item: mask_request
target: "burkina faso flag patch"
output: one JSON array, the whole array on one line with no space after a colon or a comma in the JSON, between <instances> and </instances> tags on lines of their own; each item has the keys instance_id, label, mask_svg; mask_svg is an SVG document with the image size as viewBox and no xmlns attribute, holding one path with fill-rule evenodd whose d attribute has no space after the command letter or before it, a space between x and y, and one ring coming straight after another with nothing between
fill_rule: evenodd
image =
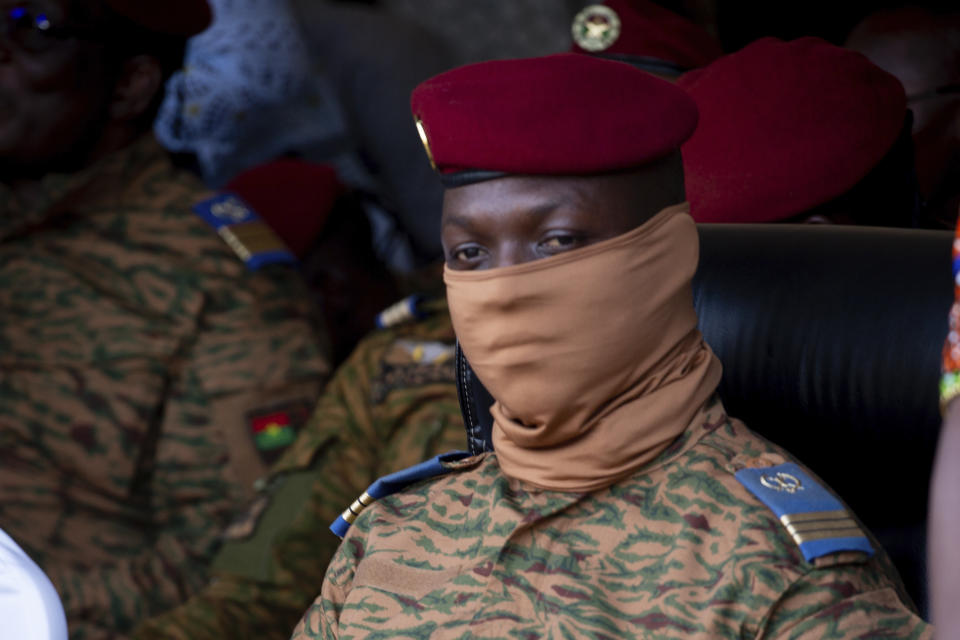
<instances>
[{"instance_id":1,"label":"burkina faso flag patch","mask_svg":"<svg viewBox=\"0 0 960 640\"><path fill-rule=\"evenodd\" d=\"M296 437L296 431L290 411L275 411L267 414L251 416L250 423L255 445L257 449L263 452L274 451L288 446L293 443Z\"/></svg>"}]
</instances>

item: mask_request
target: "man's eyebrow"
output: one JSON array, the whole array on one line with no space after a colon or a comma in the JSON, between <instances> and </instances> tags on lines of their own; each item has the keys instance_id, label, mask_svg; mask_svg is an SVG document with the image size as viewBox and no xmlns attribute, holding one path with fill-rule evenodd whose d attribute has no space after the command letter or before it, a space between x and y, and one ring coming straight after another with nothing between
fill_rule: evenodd
<instances>
[{"instance_id":1,"label":"man's eyebrow","mask_svg":"<svg viewBox=\"0 0 960 640\"><path fill-rule=\"evenodd\" d=\"M472 226L471 221L466 217L454 214L450 214L442 217L442 226L448 226L453 225L465 229L470 229Z\"/></svg>"},{"instance_id":2,"label":"man's eyebrow","mask_svg":"<svg viewBox=\"0 0 960 640\"><path fill-rule=\"evenodd\" d=\"M568 203L560 200L556 200L540 204L529 208L517 207L511 211L511 216L521 216L538 221ZM469 216L454 214L449 214L443 217L443 226L453 225L467 230L471 230L475 224Z\"/></svg>"}]
</instances>

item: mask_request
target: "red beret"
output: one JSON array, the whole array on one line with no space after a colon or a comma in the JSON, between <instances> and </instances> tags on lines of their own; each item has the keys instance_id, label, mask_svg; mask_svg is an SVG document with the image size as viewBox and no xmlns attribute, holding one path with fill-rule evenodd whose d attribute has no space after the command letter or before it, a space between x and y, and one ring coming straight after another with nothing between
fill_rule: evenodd
<instances>
[{"instance_id":1,"label":"red beret","mask_svg":"<svg viewBox=\"0 0 960 640\"><path fill-rule=\"evenodd\" d=\"M590 5L577 14L573 23L574 52L595 54L622 60L643 67L651 63L653 67L664 66L664 72L679 74L687 70L705 66L723 54L720 44L715 37L698 25L647 0L607 0L601 4Z\"/></svg>"},{"instance_id":2,"label":"red beret","mask_svg":"<svg viewBox=\"0 0 960 640\"><path fill-rule=\"evenodd\" d=\"M152 31L163 34L188 37L204 31L210 24L212 17L210 8L206 0L106 0L107 4L115 11L130 20Z\"/></svg>"},{"instance_id":3,"label":"red beret","mask_svg":"<svg viewBox=\"0 0 960 640\"><path fill-rule=\"evenodd\" d=\"M298 257L304 257L316 240L334 206L336 199L345 191L333 168L323 165L318 165L295 159L281 159L241 172L223 188L235 193L248 203Z\"/></svg>"},{"instance_id":4,"label":"red beret","mask_svg":"<svg viewBox=\"0 0 960 640\"><path fill-rule=\"evenodd\" d=\"M694 130L697 120L696 106L686 93L668 82L624 63L568 53L538 58L490 61L460 67L426 80L414 89L411 100L412 110L429 156L441 175L480 171L535 175L581 175L611 172L640 166L678 149ZM446 184L456 182L448 177Z\"/></svg>"},{"instance_id":5,"label":"red beret","mask_svg":"<svg viewBox=\"0 0 960 640\"><path fill-rule=\"evenodd\" d=\"M787 42L767 37L679 79L678 85L687 90L697 103L701 116L697 131L683 147L687 194L693 217L699 222L767 222L792 217L836 198L855 186L887 154L905 123L906 105L903 87L897 79L869 62L865 57L813 37Z\"/></svg>"}]
</instances>

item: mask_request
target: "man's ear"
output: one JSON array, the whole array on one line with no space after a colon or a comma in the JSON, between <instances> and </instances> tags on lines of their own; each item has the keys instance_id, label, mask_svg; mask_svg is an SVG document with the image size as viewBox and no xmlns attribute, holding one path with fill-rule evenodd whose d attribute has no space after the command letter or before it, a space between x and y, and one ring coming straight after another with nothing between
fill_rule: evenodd
<instances>
[{"instance_id":1,"label":"man's ear","mask_svg":"<svg viewBox=\"0 0 960 640\"><path fill-rule=\"evenodd\" d=\"M149 108L162 85L162 72L160 63L156 58L146 55L138 55L126 61L121 70L115 86L110 107L110 116L115 120L129 121L137 119Z\"/></svg>"}]
</instances>

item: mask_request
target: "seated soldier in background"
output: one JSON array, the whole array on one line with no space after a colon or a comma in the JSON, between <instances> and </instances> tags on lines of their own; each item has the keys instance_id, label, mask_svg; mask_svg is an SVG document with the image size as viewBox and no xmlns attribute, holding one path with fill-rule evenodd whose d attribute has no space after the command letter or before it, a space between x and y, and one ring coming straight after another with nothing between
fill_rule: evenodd
<instances>
[{"instance_id":1,"label":"seated soldier in background","mask_svg":"<svg viewBox=\"0 0 960 640\"><path fill-rule=\"evenodd\" d=\"M418 86L411 101L425 145L446 186L442 223L447 299L457 337L476 374L496 400L492 408L494 453L432 463L436 476L374 503L364 496L350 508L360 511L325 576L322 591L292 638L379 637L740 637L845 638L876 636L930 637L931 631L913 610L886 555L840 501L787 453L727 416L715 394L721 366L697 330L690 283L697 265L697 232L686 210L679 146L696 128L697 108L683 90L627 65L571 54L543 58L482 63L444 73Z\"/></svg>"},{"instance_id":2,"label":"seated soldier in background","mask_svg":"<svg viewBox=\"0 0 960 640\"><path fill-rule=\"evenodd\" d=\"M648 0L607 0L601 3L587 6L575 16L572 26L573 52L589 54L608 59L625 62L673 82L687 71L705 66L723 55L722 47L715 37L698 25Z\"/></svg>"},{"instance_id":3,"label":"seated soldier in background","mask_svg":"<svg viewBox=\"0 0 960 640\"><path fill-rule=\"evenodd\" d=\"M948 334L943 349L943 374L940 387L941 407L944 417L932 479L929 516L928 565L929 569L932 618L942 638L960 637L960 609L957 605L960 600L960 559L955 542L956 533L960 524L960 495L957 490L960 485L960 414L960 312L960 225L958 225L954 244L952 269L955 283L955 300L949 313Z\"/></svg>"},{"instance_id":4,"label":"seated soldier in background","mask_svg":"<svg viewBox=\"0 0 960 640\"><path fill-rule=\"evenodd\" d=\"M955 222L960 201L960 10L956 5L947 10L936 10L914 6L882 10L868 16L855 27L848 37L845 46L866 55L872 62L897 77L903 85L907 96L907 104L913 114L912 136L915 148L918 183L924 200L920 218L921 226L937 228L950 228Z\"/></svg>"},{"instance_id":5,"label":"seated soldier in background","mask_svg":"<svg viewBox=\"0 0 960 640\"><path fill-rule=\"evenodd\" d=\"M445 302L441 298L412 307L409 301L383 315L380 323L390 326L367 337L333 377L308 424L285 456L275 465L249 510L225 532L225 541L213 564L211 585L183 605L140 626L132 636L138 640L217 640L230 637L286 640L303 611L311 601L339 541L328 528L350 502L379 477L445 451L463 447L466 441L454 381L454 336ZM419 320L402 311L413 307Z\"/></svg>"},{"instance_id":6,"label":"seated soldier in background","mask_svg":"<svg viewBox=\"0 0 960 640\"><path fill-rule=\"evenodd\" d=\"M290 266L293 257L245 205L234 197L209 197L195 177L175 168L149 132L165 78L179 65L186 37L203 29L211 17L205 1L83 0L1 1L0 66L0 336L2 367L0 382L0 525L37 561L58 588L74 638L107 638L128 632L135 621L178 604L206 582L206 566L232 513L253 496L253 482L293 438L295 430L313 407L329 372L328 358L307 293Z\"/></svg>"},{"instance_id":7,"label":"seated soldier in background","mask_svg":"<svg viewBox=\"0 0 960 640\"><path fill-rule=\"evenodd\" d=\"M919 201L905 95L900 82L859 54L837 47L815 37L786 42L766 37L682 77L677 83L693 97L701 113L698 129L682 149L691 214L697 222L811 222L910 227L916 223Z\"/></svg>"}]
</instances>

